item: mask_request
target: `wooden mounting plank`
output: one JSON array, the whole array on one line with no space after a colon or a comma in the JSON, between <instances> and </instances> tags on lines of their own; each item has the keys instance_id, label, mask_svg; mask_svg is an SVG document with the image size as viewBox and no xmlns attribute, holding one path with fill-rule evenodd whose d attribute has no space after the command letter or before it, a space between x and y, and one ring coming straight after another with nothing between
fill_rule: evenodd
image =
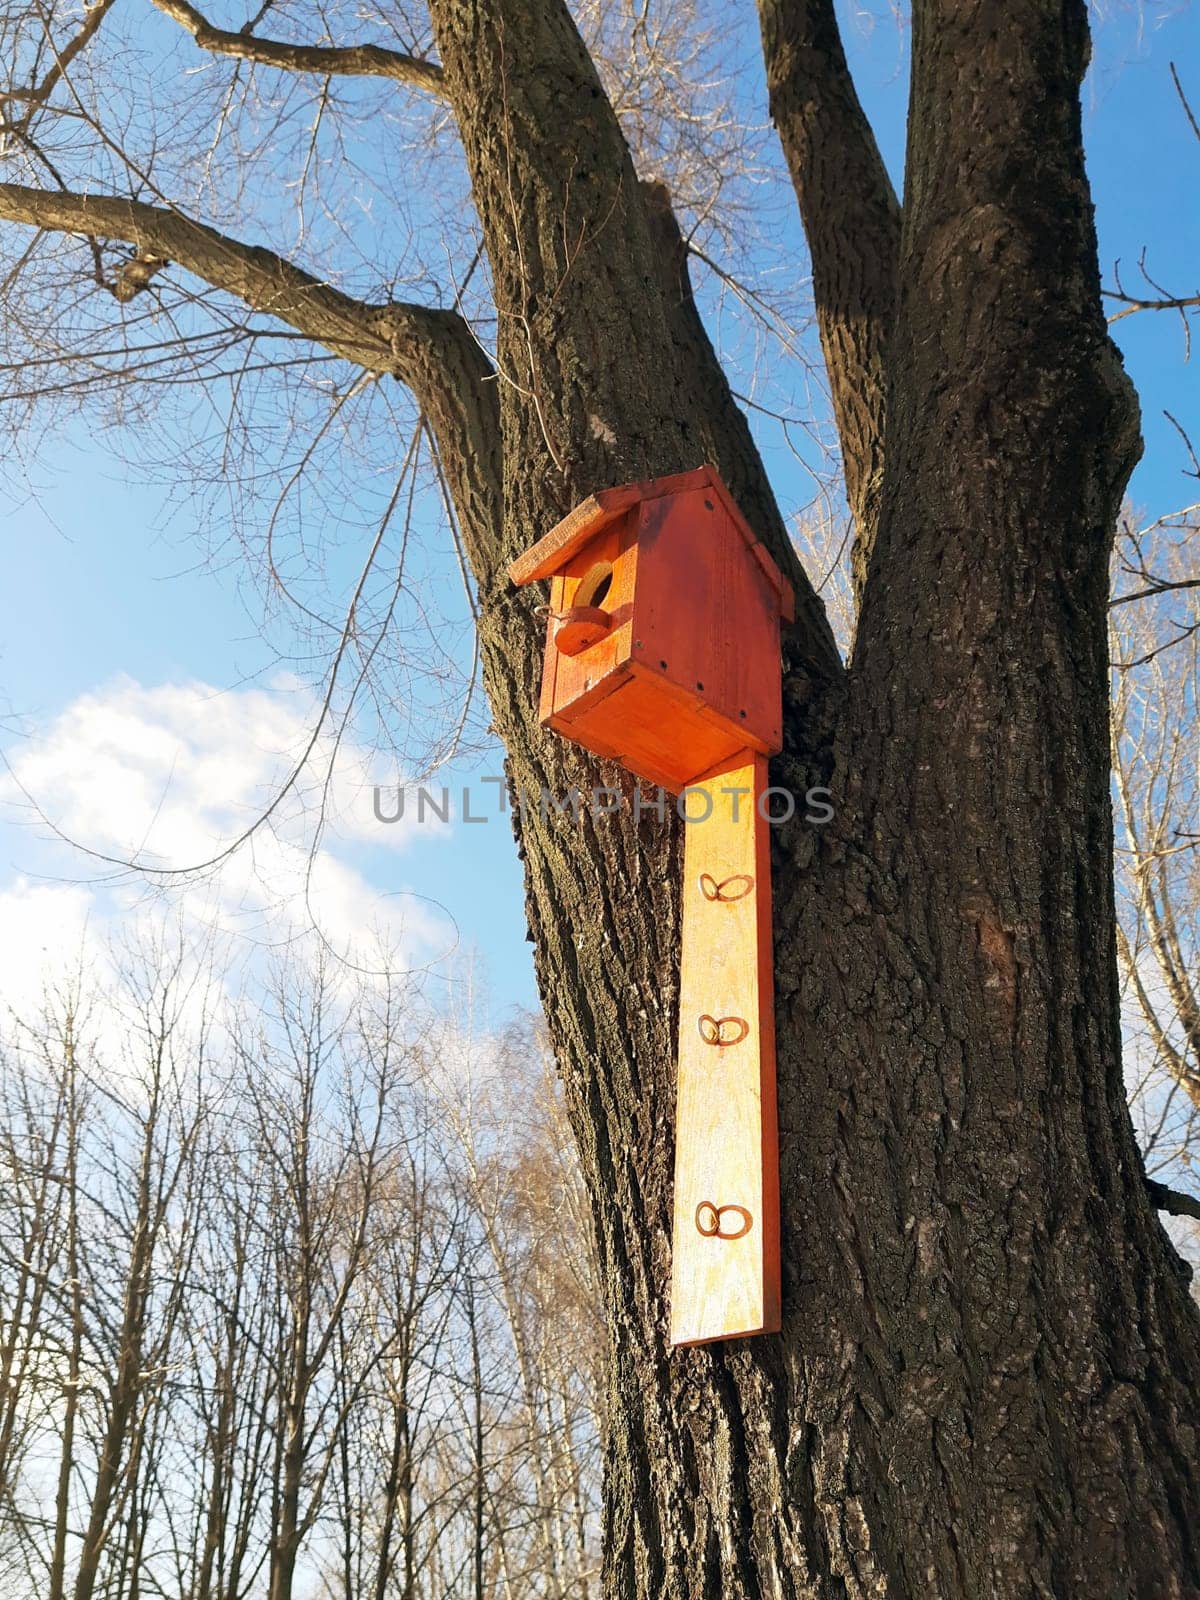
<instances>
[{"instance_id":1,"label":"wooden mounting plank","mask_svg":"<svg viewBox=\"0 0 1200 1600\"><path fill-rule=\"evenodd\" d=\"M767 786L767 758L745 751L689 788L688 817L685 839L670 1342L683 1346L780 1329L779 1183L773 999L769 828L756 803Z\"/></svg>"}]
</instances>

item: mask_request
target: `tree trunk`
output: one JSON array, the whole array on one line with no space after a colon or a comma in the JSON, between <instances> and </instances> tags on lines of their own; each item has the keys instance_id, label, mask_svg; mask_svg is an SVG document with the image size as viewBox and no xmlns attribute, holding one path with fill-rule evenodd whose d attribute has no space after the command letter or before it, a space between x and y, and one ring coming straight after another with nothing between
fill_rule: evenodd
<instances>
[{"instance_id":1,"label":"tree trunk","mask_svg":"<svg viewBox=\"0 0 1200 1600\"><path fill-rule=\"evenodd\" d=\"M495 375L456 312L360 303L285 261L141 200L0 184L0 216L41 228L120 240L183 265L346 358L410 383L438 445L479 590L481 652L495 729L505 743L538 977L591 1203L608 1327L604 1592L611 1600L908 1599L1180 1600L1200 1593L1200 1323L1182 1268L1154 1214L1125 1105L1114 940L1105 615L1110 534L1138 445L1137 408L1103 322L1078 104L1089 44L1083 0L913 0L913 63L905 196L896 201L849 78L831 0L759 0L772 109L801 205L851 504L862 605L851 670L843 669L819 602L795 558L757 453L690 298L685 248L661 186L639 184L617 122L563 0L430 0L442 71L409 63L400 76L444 91L457 120L489 258L497 318ZM783 637L785 733L772 781L796 792L827 784L836 814L824 829L793 822L773 837L785 1323L781 1335L672 1353L667 1345L681 826L672 813L555 814L537 796L630 782L537 726L544 596L510 586L504 565L596 488L694 467L710 460L797 589L797 619ZM142 1303L133 1261L130 1315L76 1591L90 1600L138 1379ZM306 1369L301 1359L285 1406L271 1600L289 1600L299 1540Z\"/></svg>"},{"instance_id":2,"label":"tree trunk","mask_svg":"<svg viewBox=\"0 0 1200 1600\"><path fill-rule=\"evenodd\" d=\"M141 1388L146 1319L150 1303L155 1249L163 1212L156 1202L154 1161L161 1087L156 1079L143 1126L122 1308L112 1352L114 1366L103 1395L106 1412L74 1588L74 1600L92 1600L101 1578L101 1568L113 1531L113 1518L119 1509L121 1492L129 1471L128 1451L136 1444L136 1409Z\"/></svg>"},{"instance_id":3,"label":"tree trunk","mask_svg":"<svg viewBox=\"0 0 1200 1600\"><path fill-rule=\"evenodd\" d=\"M53 1541L46 1600L63 1600L66 1591L67 1551L70 1523L72 1474L75 1466L75 1438L79 1407L84 1335L84 1307L80 1268L79 1231L79 1157L80 1101L75 1044L75 1021L73 1013L64 1020L63 1044L65 1145L62 1176L66 1211L66 1238L65 1243L68 1290L66 1301L69 1316L70 1340L59 1440L59 1457L54 1504Z\"/></svg>"},{"instance_id":4,"label":"tree trunk","mask_svg":"<svg viewBox=\"0 0 1200 1600\"><path fill-rule=\"evenodd\" d=\"M1108 552L1115 511L1138 449L1137 408L1100 314L1093 225L1081 154L1078 90L1088 51L1083 5L1019 0L1004 7L916 5L907 201L899 227L894 327L886 329L887 401L856 409L852 483L878 506L853 673L843 675L807 583L785 649L786 744L773 780L800 790L819 773L834 791L834 822L779 830L773 843L786 1321L781 1336L671 1353L666 1343L680 830L673 818L559 818L538 810L536 795L622 779L535 724L544 624L500 576L482 591L485 674L514 792L536 798L516 812L539 979L592 1201L610 1333L605 1515L606 1595L627 1597L1184 1596L1200 1591L1200 1492L1195 1453L1200 1340L1182 1269L1151 1208L1124 1101L1114 951L1105 615ZM656 227L591 64L564 8L531 0L434 0L435 30L485 232L497 297L506 561L596 487L715 461L764 540L786 550L774 502L685 290L664 271ZM868 338L847 359L884 363L882 339Z\"/></svg>"}]
</instances>

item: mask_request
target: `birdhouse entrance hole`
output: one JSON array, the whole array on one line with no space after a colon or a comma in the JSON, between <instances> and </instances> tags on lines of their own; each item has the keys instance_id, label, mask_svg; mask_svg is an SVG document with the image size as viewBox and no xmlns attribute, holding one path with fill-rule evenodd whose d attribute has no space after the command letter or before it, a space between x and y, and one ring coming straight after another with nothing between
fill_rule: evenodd
<instances>
[{"instance_id":1,"label":"birdhouse entrance hole","mask_svg":"<svg viewBox=\"0 0 1200 1600\"><path fill-rule=\"evenodd\" d=\"M581 578L572 599L573 606L578 607L601 608L612 586L613 568L611 561L597 561Z\"/></svg>"},{"instance_id":2,"label":"birdhouse entrance hole","mask_svg":"<svg viewBox=\"0 0 1200 1600\"><path fill-rule=\"evenodd\" d=\"M594 562L576 584L570 608L558 614L558 626L554 635L554 644L560 654L573 657L603 639L610 631L614 618L602 607L612 587L614 568L609 560Z\"/></svg>"}]
</instances>

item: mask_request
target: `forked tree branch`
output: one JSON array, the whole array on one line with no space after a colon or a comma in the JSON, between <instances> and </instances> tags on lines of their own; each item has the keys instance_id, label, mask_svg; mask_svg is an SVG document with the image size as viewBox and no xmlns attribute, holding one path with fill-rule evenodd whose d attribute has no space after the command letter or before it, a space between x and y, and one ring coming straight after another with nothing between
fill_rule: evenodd
<instances>
[{"instance_id":1,"label":"forked tree branch","mask_svg":"<svg viewBox=\"0 0 1200 1600\"><path fill-rule=\"evenodd\" d=\"M1149 310L1153 311L1172 310L1182 312L1192 308L1200 307L1200 294L1180 297L1166 296L1155 298L1141 298L1116 291L1105 290L1104 297L1116 300L1124 305L1125 309L1113 314L1108 320L1113 323L1140 311Z\"/></svg>"},{"instance_id":2,"label":"forked tree branch","mask_svg":"<svg viewBox=\"0 0 1200 1600\"><path fill-rule=\"evenodd\" d=\"M34 111L45 103L76 57L87 45L98 30L116 0L98 0L85 11L84 20L77 32L60 48L53 51L54 59L41 81L24 90L11 90L0 94L0 105L15 102L24 102L26 109L20 118L15 119L18 126L27 124Z\"/></svg>"},{"instance_id":3,"label":"forked tree branch","mask_svg":"<svg viewBox=\"0 0 1200 1600\"><path fill-rule=\"evenodd\" d=\"M214 287L233 293L256 311L274 316L343 357L371 371L400 373L405 336L417 332L430 313L426 308L403 304L372 305L355 300L269 250L237 241L177 211L126 198L59 192L12 184L0 184L0 220L29 224L50 231L129 242L139 256L177 263Z\"/></svg>"},{"instance_id":4,"label":"forked tree branch","mask_svg":"<svg viewBox=\"0 0 1200 1600\"><path fill-rule=\"evenodd\" d=\"M831 0L758 0L772 119L776 125L798 199L812 261L815 304L842 452L848 499L856 526L853 567L856 592L861 594L874 538L882 471L887 379L887 350L895 314L901 209L851 78Z\"/></svg>"},{"instance_id":5,"label":"forked tree branch","mask_svg":"<svg viewBox=\"0 0 1200 1600\"><path fill-rule=\"evenodd\" d=\"M252 34L216 28L188 0L151 0L156 7L181 25L200 47L212 53L299 73L387 77L437 95L444 94L442 69L438 64L372 44L352 46L313 46L259 38Z\"/></svg>"},{"instance_id":6,"label":"forked tree branch","mask_svg":"<svg viewBox=\"0 0 1200 1600\"><path fill-rule=\"evenodd\" d=\"M238 297L255 312L275 317L336 355L371 372L393 376L411 388L436 437L456 509L478 573L490 571L498 523L500 477L498 403L491 364L464 319L457 312L401 302L372 303L356 300L265 248L235 240L179 212L126 198L47 191L15 184L0 184L0 220L93 239L123 240L135 248L134 263L153 263L145 278L175 262L210 285ZM129 299L145 285L130 287L128 268L113 290L119 299Z\"/></svg>"},{"instance_id":7,"label":"forked tree branch","mask_svg":"<svg viewBox=\"0 0 1200 1600\"><path fill-rule=\"evenodd\" d=\"M697 415L706 411L711 420L711 436L722 443L717 465L735 497L795 590L796 617L786 637L800 649L808 669L815 668L830 679L840 677L841 666L826 613L794 549L745 417L738 405L696 305L688 265L689 247L679 228L666 185L651 180L640 185L652 234L672 336L680 352L680 372L695 375L695 391L686 402Z\"/></svg>"}]
</instances>

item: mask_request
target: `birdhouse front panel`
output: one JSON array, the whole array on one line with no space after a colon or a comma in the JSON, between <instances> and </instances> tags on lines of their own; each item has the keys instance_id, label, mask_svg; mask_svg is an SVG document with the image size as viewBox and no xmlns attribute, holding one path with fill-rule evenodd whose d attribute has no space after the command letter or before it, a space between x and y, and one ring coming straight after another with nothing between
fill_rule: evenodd
<instances>
[{"instance_id":1,"label":"birdhouse front panel","mask_svg":"<svg viewBox=\"0 0 1200 1600\"><path fill-rule=\"evenodd\" d=\"M553 726L555 717L574 709L578 712L597 698L593 691L600 688L605 696L612 691L613 679L626 677L631 648L631 629L637 554L636 540L637 516L635 512L614 520L595 535L551 579L550 618L539 716L544 725ZM579 611L596 611L600 616L583 638L572 636Z\"/></svg>"}]
</instances>

